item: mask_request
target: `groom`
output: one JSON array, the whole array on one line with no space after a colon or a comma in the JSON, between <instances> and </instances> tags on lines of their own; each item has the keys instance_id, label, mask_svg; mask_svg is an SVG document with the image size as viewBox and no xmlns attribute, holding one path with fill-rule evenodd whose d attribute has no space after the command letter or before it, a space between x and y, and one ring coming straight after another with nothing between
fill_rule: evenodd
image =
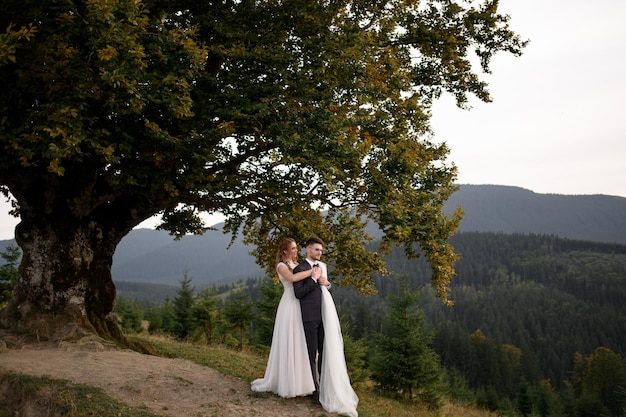
<instances>
[{"instance_id":1,"label":"groom","mask_svg":"<svg viewBox=\"0 0 626 417\"><path fill-rule=\"evenodd\" d=\"M306 259L293 269L293 273L308 270L313 270L313 268L322 268L322 275L316 281L312 276L293 283L295 295L300 301L302 317L310 364L315 386L315 391L313 394L313 399L319 402L319 376L321 372L321 367L324 337L324 330L321 311L322 305L322 291L320 285L324 285L330 288L330 284L327 279L326 274L326 266L320 261L323 251L323 241L316 237L312 237L307 240L305 247L306 255ZM316 356L318 360L316 364Z\"/></svg>"}]
</instances>

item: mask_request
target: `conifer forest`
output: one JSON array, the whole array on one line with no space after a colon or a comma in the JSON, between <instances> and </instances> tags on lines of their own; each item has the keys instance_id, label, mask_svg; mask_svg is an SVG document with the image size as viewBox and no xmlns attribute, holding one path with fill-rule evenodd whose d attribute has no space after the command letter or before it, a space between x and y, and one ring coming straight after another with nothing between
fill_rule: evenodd
<instances>
[{"instance_id":1,"label":"conifer forest","mask_svg":"<svg viewBox=\"0 0 626 417\"><path fill-rule=\"evenodd\" d=\"M342 323L348 367L354 384L369 380L397 395L411 392L435 407L442 395L510 416L625 416L626 405L626 245L564 239L555 236L465 232L454 235L452 242L461 257L456 266L457 276L453 281L451 295L454 306L446 306L436 297L429 280L429 267L422 259L408 260L398 248L387 259L392 275L375 278L378 294L366 297L337 281L333 293ZM236 349L270 349L274 313L283 289L272 277L255 278L208 288L195 288L192 278L183 272L179 287L163 300L163 286L151 295L150 284L118 283L119 293L117 311L123 326L130 332L141 330L141 319L149 320L151 332L167 332L178 338L207 343L224 343ZM386 359L404 363L416 360L413 375L389 375L377 367L381 354L379 346L396 346L399 333L414 350L385 351ZM390 382L401 377L409 384L399 388ZM406 357L409 351L418 357Z\"/></svg>"}]
</instances>

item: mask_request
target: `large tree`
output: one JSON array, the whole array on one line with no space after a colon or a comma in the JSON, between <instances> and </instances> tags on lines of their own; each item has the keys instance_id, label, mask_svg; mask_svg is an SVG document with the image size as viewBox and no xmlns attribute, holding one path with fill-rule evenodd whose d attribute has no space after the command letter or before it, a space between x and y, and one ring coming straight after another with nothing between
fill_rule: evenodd
<instances>
[{"instance_id":1,"label":"large tree","mask_svg":"<svg viewBox=\"0 0 626 417\"><path fill-rule=\"evenodd\" d=\"M257 246L260 264L268 265L277 236L318 234L328 243L328 260L337 267L334 275L365 292L372 291L371 272L384 272L383 254L390 244L401 244L409 256L423 254L432 265L434 284L445 301L456 257L448 239L458 226L460 212L445 216L441 207L455 188L456 167L447 160L448 147L429 138L430 105L445 91L454 95L459 105L465 105L470 94L489 102L487 86L479 77L480 69L488 71L491 57L500 50L518 55L525 44L508 26L508 17L497 13L498 1L205 0L3 0L0 4L0 76L4 84L0 94L0 190L12 198L20 220L14 235L24 254L12 302L2 311L0 323L5 329L53 338L94 331L106 337L119 333L112 317L115 295L110 269L116 245L136 225L156 214L163 214L163 227L178 236L205 231L198 215L206 212L226 215L226 232L242 232ZM378 224L384 235L379 251L368 251L365 224Z\"/></svg>"}]
</instances>

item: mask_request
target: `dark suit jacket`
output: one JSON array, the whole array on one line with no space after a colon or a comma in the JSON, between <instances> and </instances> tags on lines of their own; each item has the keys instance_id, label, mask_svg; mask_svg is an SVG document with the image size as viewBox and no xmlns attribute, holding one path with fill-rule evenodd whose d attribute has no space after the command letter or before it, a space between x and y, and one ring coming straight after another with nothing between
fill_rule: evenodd
<instances>
[{"instance_id":1,"label":"dark suit jacket","mask_svg":"<svg viewBox=\"0 0 626 417\"><path fill-rule=\"evenodd\" d=\"M295 295L300 301L303 321L321 321L322 317L321 315L322 293L320 285L310 277L293 283ZM306 270L310 270L312 269L309 263L305 260L293 269L294 274L295 273Z\"/></svg>"}]
</instances>

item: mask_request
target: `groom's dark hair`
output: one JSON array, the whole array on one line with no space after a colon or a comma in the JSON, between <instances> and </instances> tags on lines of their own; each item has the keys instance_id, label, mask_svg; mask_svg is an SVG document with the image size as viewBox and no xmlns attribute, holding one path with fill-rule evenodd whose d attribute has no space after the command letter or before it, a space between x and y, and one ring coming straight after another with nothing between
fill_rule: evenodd
<instances>
[{"instance_id":1,"label":"groom's dark hair","mask_svg":"<svg viewBox=\"0 0 626 417\"><path fill-rule=\"evenodd\" d=\"M324 246L324 242L319 238L315 236L311 236L306 242L305 247L307 247L314 244L319 244L323 246Z\"/></svg>"}]
</instances>

